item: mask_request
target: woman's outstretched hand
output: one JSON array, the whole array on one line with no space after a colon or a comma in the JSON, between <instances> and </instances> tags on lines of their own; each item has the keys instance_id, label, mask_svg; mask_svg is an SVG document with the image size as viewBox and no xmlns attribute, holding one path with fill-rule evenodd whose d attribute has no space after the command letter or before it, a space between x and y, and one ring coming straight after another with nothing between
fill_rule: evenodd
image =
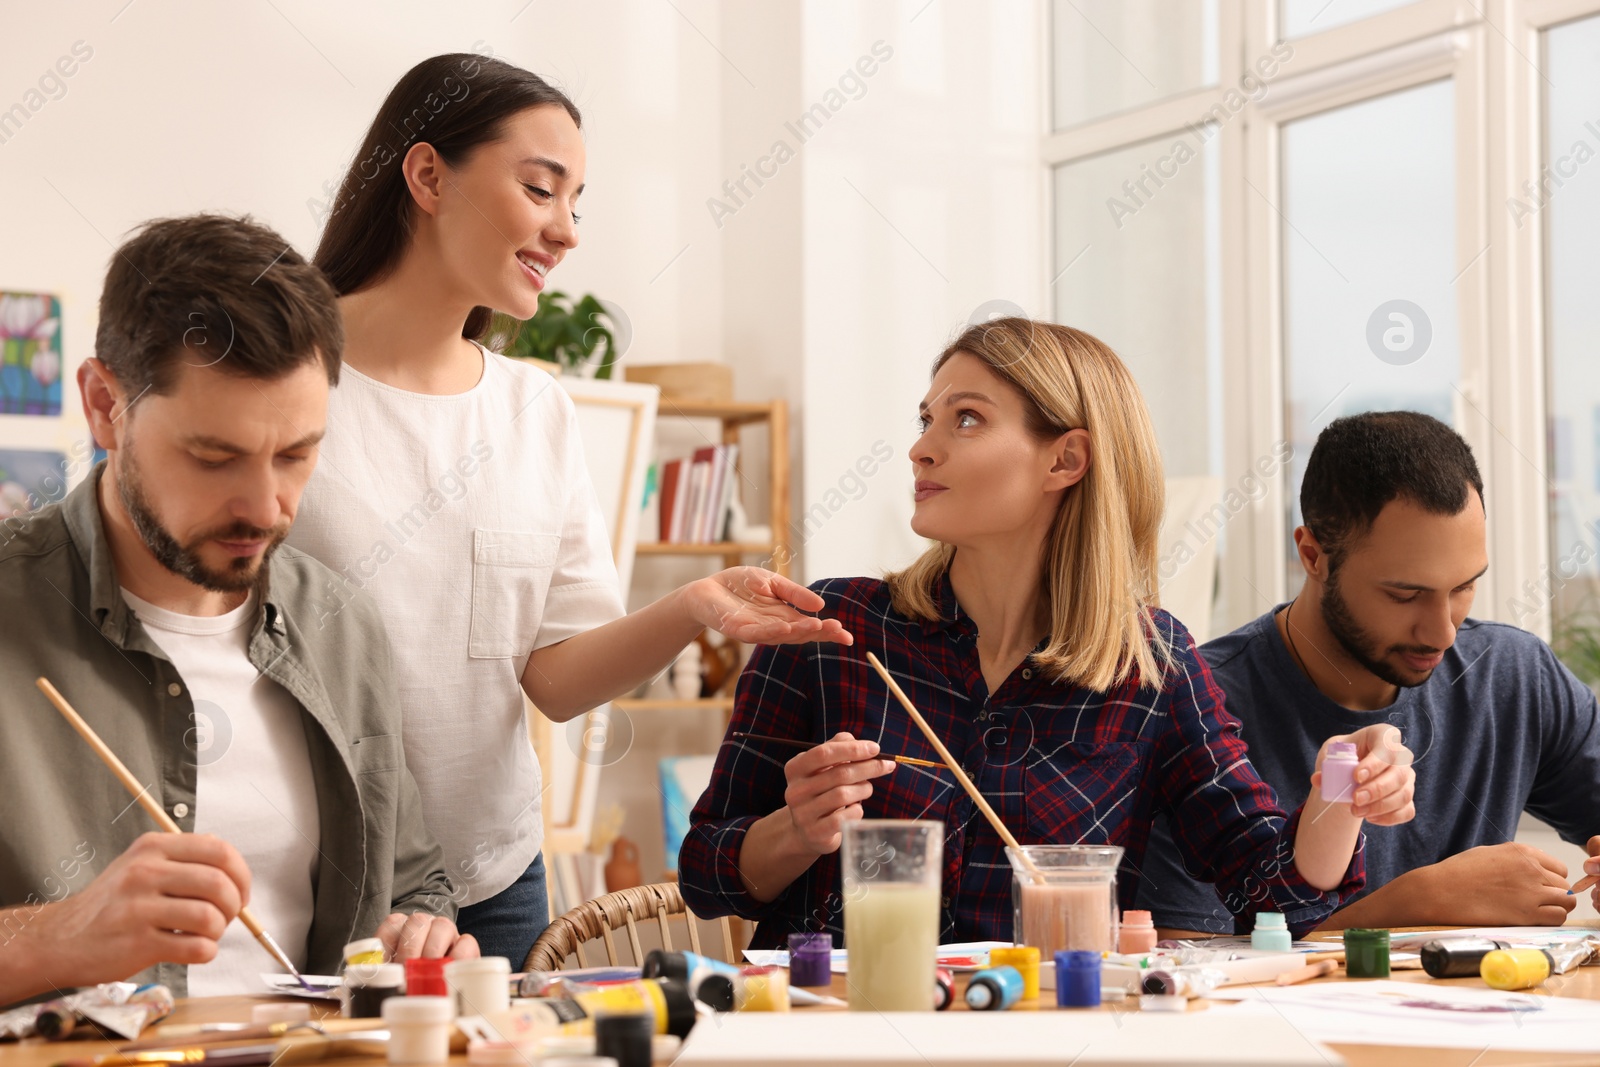
<instances>
[{"instance_id":1,"label":"woman's outstretched hand","mask_svg":"<svg viewBox=\"0 0 1600 1067\"><path fill-rule=\"evenodd\" d=\"M853 638L836 619L822 619L808 613L823 609L824 598L805 587L774 572L755 566L732 567L683 587L683 594L690 616L703 625L737 641L756 644L780 644L822 642L853 644Z\"/></svg>"}]
</instances>

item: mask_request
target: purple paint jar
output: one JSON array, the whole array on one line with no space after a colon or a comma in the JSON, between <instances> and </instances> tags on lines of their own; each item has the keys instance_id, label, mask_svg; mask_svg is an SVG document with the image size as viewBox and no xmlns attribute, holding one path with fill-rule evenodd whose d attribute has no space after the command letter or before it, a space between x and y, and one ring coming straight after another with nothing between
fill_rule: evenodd
<instances>
[{"instance_id":1,"label":"purple paint jar","mask_svg":"<svg viewBox=\"0 0 1600 1067\"><path fill-rule=\"evenodd\" d=\"M1328 745L1321 769L1321 797L1325 802L1352 803L1355 786L1354 775L1360 761L1355 744L1347 742L1333 742Z\"/></svg>"},{"instance_id":2,"label":"purple paint jar","mask_svg":"<svg viewBox=\"0 0 1600 1067\"><path fill-rule=\"evenodd\" d=\"M831 965L832 940L830 933L791 933L788 937L790 960L790 985L812 987L830 986L832 980Z\"/></svg>"}]
</instances>

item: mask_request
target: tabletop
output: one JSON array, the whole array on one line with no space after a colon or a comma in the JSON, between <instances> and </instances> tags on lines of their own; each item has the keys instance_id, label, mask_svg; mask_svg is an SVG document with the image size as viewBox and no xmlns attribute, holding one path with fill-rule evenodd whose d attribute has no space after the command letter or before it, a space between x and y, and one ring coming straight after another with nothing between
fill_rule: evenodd
<instances>
[{"instance_id":1,"label":"tabletop","mask_svg":"<svg viewBox=\"0 0 1600 1067\"><path fill-rule=\"evenodd\" d=\"M1596 1064L1596 1055L1542 1053L1464 1049L1437 1049L1330 1043L1352 1067L1525 1067L1536 1065ZM48 1042L35 1038L18 1043L0 1044L0 1067L52 1067L67 1060L83 1060L117 1050L117 1043L91 1040ZM218 1022L249 1022L254 1004L288 999L268 996L230 996L181 1000L168 1020L142 1034L141 1040L161 1034L163 1028ZM1561 976L1561 980L1528 992L1532 994L1600 1000L1600 967L1583 967ZM1435 980L1419 970L1396 970L1391 979L1484 989L1484 983L1478 978ZM1044 991L1038 1001L1019 1002L1011 1011L1056 1010L1050 991ZM337 1014L337 1003L330 1001L308 1001L314 1019ZM835 974L830 992L839 999L847 999L844 975ZM966 977L957 974L957 991L951 1010L966 1010L962 993ZM1228 1010L1225 1004L1194 1000L1189 1010ZM1123 1005L1107 1004L1099 1010L1137 1011L1137 1001L1131 999ZM796 1008L807 1013L843 1010L829 1007ZM1350 980L1336 974L1316 982L1342 982ZM1004 1026L1004 1014L996 1014L996 1026ZM465 1056L454 1056L453 1061L465 1064Z\"/></svg>"}]
</instances>

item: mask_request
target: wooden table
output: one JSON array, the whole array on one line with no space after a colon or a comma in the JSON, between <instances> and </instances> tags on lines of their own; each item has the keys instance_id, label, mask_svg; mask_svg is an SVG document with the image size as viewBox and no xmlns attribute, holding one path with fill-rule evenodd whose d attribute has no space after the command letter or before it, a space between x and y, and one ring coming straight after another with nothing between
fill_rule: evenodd
<instances>
[{"instance_id":1,"label":"wooden table","mask_svg":"<svg viewBox=\"0 0 1600 1067\"><path fill-rule=\"evenodd\" d=\"M1600 1054L1553 1054L1510 1051L1458 1049L1450 1050L1387 1046L1333 1044L1352 1067L1531 1067L1537 1065L1600 1064ZM36 1038L24 1042L0 1044L0 1067L49 1067L68 1059L83 1059L115 1051L116 1043L99 1041L44 1042ZM237 1021L249 1022L252 1004L289 998L239 996L181 1000L164 1026ZM1562 976L1531 993L1600 1000L1600 967L1584 967ZM1391 976L1398 981L1436 982L1457 986L1484 988L1484 982L1475 978L1433 980L1419 970L1395 971ZM1055 1010L1052 993L1044 990L1038 1002L1022 1002L1011 1011ZM330 1001L310 1001L313 1019L337 1012L337 1005ZM966 979L958 974L956 1000L951 1010L966 1010L962 994ZM830 992L841 1000L847 997L843 976L836 975ZM1190 1010L1226 1010L1226 1006L1199 1001L1191 1004ZM1100 1010L1138 1011L1135 1000L1120 1006L1108 1005ZM1322 982L1349 981L1338 975L1317 981ZM346 1062L379 1063L370 1057ZM822 1012L840 1009L812 1008L799 1011ZM1003 1026L1003 1016L997 1015L996 1026ZM455 1056L455 1062L465 1063L465 1056ZM144 1037L160 1032L151 1030Z\"/></svg>"}]
</instances>

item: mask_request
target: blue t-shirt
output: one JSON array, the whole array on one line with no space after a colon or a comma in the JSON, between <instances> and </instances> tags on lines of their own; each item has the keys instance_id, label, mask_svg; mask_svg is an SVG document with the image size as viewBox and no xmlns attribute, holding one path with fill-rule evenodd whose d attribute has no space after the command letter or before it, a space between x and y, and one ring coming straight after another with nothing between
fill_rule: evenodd
<instances>
[{"instance_id":1,"label":"blue t-shirt","mask_svg":"<svg viewBox=\"0 0 1600 1067\"><path fill-rule=\"evenodd\" d=\"M1364 826L1367 880L1363 896L1411 869L1432 865L1472 847L1513 841L1523 810L1553 826L1563 839L1581 845L1600 830L1600 731L1595 694L1571 673L1540 638L1514 626L1467 618L1441 663L1422 686L1401 689L1393 705L1372 713L1347 709L1322 694L1295 664L1274 623L1275 610L1200 648L1226 696L1226 709L1240 720L1251 763L1276 792L1280 805L1292 812L1308 797L1316 755L1324 740L1379 722L1393 723L1416 758L1415 820L1397 827ZM1150 910L1157 926L1222 933L1234 933L1234 919L1212 888L1186 873L1164 815L1155 818L1136 907Z\"/></svg>"}]
</instances>

